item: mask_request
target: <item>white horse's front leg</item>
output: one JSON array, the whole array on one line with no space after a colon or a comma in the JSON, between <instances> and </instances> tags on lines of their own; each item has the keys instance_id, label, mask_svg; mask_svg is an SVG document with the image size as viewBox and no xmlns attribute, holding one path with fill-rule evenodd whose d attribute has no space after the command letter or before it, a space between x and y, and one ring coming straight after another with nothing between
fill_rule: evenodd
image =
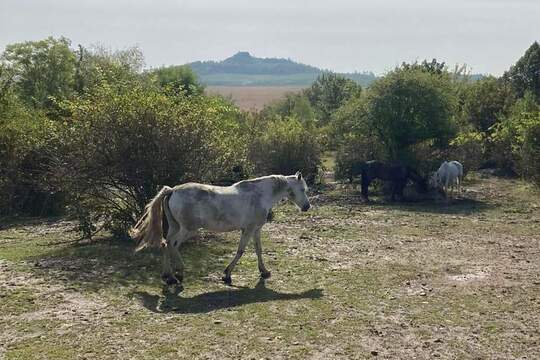
<instances>
[{"instance_id":1,"label":"white horse's front leg","mask_svg":"<svg viewBox=\"0 0 540 360\"><path fill-rule=\"evenodd\" d=\"M261 234L261 228L259 228L255 231L254 236L254 240L255 250L257 257L258 262L258 266L261 276L261 278L265 279L270 278L271 274L271 272L267 270L264 264L262 255Z\"/></svg>"},{"instance_id":2,"label":"white horse's front leg","mask_svg":"<svg viewBox=\"0 0 540 360\"><path fill-rule=\"evenodd\" d=\"M231 274L234 268L239 260L243 254L246 246L250 239L253 235L253 229L246 229L242 231L241 239L238 247L236 255L224 271L225 276L221 277L225 284L231 285L232 283Z\"/></svg>"}]
</instances>

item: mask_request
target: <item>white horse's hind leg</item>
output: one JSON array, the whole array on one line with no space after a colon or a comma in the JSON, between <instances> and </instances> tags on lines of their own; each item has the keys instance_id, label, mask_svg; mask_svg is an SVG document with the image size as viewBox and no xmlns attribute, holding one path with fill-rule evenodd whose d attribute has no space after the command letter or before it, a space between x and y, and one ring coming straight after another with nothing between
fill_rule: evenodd
<instances>
[{"instance_id":1,"label":"white horse's hind leg","mask_svg":"<svg viewBox=\"0 0 540 360\"><path fill-rule=\"evenodd\" d=\"M182 228L168 239L169 247L169 251L175 276L181 284L183 280L184 264L180 253L178 249L183 242L190 238L192 233L188 231Z\"/></svg>"},{"instance_id":2,"label":"white horse's hind leg","mask_svg":"<svg viewBox=\"0 0 540 360\"><path fill-rule=\"evenodd\" d=\"M231 274L234 268L239 260L243 254L246 246L250 239L253 235L253 229L243 229L239 245L235 256L229 264L224 271L225 275L221 278L226 284L231 285L232 283Z\"/></svg>"},{"instance_id":3,"label":"white horse's hind leg","mask_svg":"<svg viewBox=\"0 0 540 360\"><path fill-rule=\"evenodd\" d=\"M166 237L166 240L162 249L163 255L163 271L161 276L163 281L168 285L174 285L183 280L177 278L173 275L174 269L177 265L176 266L177 259L175 253L174 245L176 242L176 237L180 234L180 229L177 223L173 221L168 221L169 227Z\"/></svg>"},{"instance_id":4,"label":"white horse's hind leg","mask_svg":"<svg viewBox=\"0 0 540 360\"><path fill-rule=\"evenodd\" d=\"M183 264L175 248L177 245L177 238L181 233L182 228L171 212L169 205L171 198L174 194L173 194L163 199L163 213L167 221L168 228L164 244L162 244L163 258L163 268L162 279L168 286L177 284L182 281L182 276L180 276L180 281L173 273L177 267L176 263L180 260L180 265L183 269Z\"/></svg>"},{"instance_id":5,"label":"white horse's hind leg","mask_svg":"<svg viewBox=\"0 0 540 360\"><path fill-rule=\"evenodd\" d=\"M171 254L169 248L170 247L166 244L162 249L162 255L163 271L161 276L162 280L167 284L165 285L174 285L178 283L178 280L172 275Z\"/></svg>"},{"instance_id":6,"label":"white horse's hind leg","mask_svg":"<svg viewBox=\"0 0 540 360\"><path fill-rule=\"evenodd\" d=\"M271 274L266 268L263 261L262 255L261 234L261 228L260 228L255 231L254 235L254 239L255 251L257 256L258 262L258 266L261 276L261 278L265 279L270 278Z\"/></svg>"}]
</instances>

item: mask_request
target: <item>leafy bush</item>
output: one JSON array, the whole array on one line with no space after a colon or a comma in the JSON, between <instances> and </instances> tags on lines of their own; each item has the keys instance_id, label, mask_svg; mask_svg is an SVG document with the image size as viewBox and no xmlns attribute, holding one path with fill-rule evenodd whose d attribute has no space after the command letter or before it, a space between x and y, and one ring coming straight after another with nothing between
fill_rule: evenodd
<instances>
[{"instance_id":1,"label":"leafy bush","mask_svg":"<svg viewBox=\"0 0 540 360\"><path fill-rule=\"evenodd\" d=\"M384 151L376 137L370 136L366 134L358 134L348 133L345 137L336 154L335 178L341 180L347 180L350 178L350 174L352 167L361 162L377 159L381 160L384 159Z\"/></svg>"},{"instance_id":2,"label":"leafy bush","mask_svg":"<svg viewBox=\"0 0 540 360\"><path fill-rule=\"evenodd\" d=\"M450 142L450 146L448 150L448 154L444 159L460 161L464 166L464 171L477 170L486 162L486 139L484 133L473 131L467 131L459 134Z\"/></svg>"},{"instance_id":3,"label":"leafy bush","mask_svg":"<svg viewBox=\"0 0 540 360\"><path fill-rule=\"evenodd\" d=\"M524 135L523 144L521 151L521 166L522 174L527 178L529 178L534 181L537 186L540 186L540 113L536 113L536 120L529 126Z\"/></svg>"},{"instance_id":4,"label":"leafy bush","mask_svg":"<svg viewBox=\"0 0 540 360\"><path fill-rule=\"evenodd\" d=\"M366 98L362 94L351 99L334 113L329 128L329 138L331 142L331 147L337 148L335 175L336 179L345 180L349 179L349 175L352 168L360 162L376 159L382 160L386 158L386 154L382 145L376 134L370 127L368 121L368 112Z\"/></svg>"},{"instance_id":5,"label":"leafy bush","mask_svg":"<svg viewBox=\"0 0 540 360\"><path fill-rule=\"evenodd\" d=\"M117 235L122 235L142 211L145 204L164 185L172 186L189 181L214 182L225 176L236 166L243 166L246 161L246 141L240 133L236 109L219 99L200 96L187 97L181 94L174 96L140 84L132 87L113 90L105 84L93 94L81 99L63 104L71 114L66 120L68 124L63 135L65 142L58 160L57 179L69 192L75 213L79 215L87 236L93 229L93 224L100 223Z\"/></svg>"},{"instance_id":6,"label":"leafy bush","mask_svg":"<svg viewBox=\"0 0 540 360\"><path fill-rule=\"evenodd\" d=\"M377 134L379 139L383 144L389 159L394 160L407 161L414 158L414 147L419 144L427 144L434 149L446 147L449 141L455 133L455 127L452 121L452 114L455 102L449 77L431 73L416 69L397 69L384 77L378 80L371 86L367 96L368 126Z\"/></svg>"},{"instance_id":7,"label":"leafy bush","mask_svg":"<svg viewBox=\"0 0 540 360\"><path fill-rule=\"evenodd\" d=\"M197 95L202 94L203 90L203 86L199 83L195 74L188 65L181 65L179 66L174 66L162 67L149 72L150 76L155 76L159 85L164 88L170 88L174 93L184 92L188 95L196 94Z\"/></svg>"},{"instance_id":8,"label":"leafy bush","mask_svg":"<svg viewBox=\"0 0 540 360\"><path fill-rule=\"evenodd\" d=\"M368 112L366 98L363 93L352 98L333 113L330 123L327 129L330 147L337 149L343 144L349 142L351 139L350 135L353 134L355 137L376 136L370 128L367 120Z\"/></svg>"},{"instance_id":9,"label":"leafy bush","mask_svg":"<svg viewBox=\"0 0 540 360\"><path fill-rule=\"evenodd\" d=\"M72 95L74 87L75 57L70 48L70 41L65 38L54 39L50 37L43 40L12 44L7 46L0 59L7 66L15 72L15 78L14 87L21 100L28 105L37 108L47 108L52 106L51 98L62 99L68 98Z\"/></svg>"},{"instance_id":10,"label":"leafy bush","mask_svg":"<svg viewBox=\"0 0 540 360\"><path fill-rule=\"evenodd\" d=\"M292 117L282 119L276 119L269 122L250 143L249 152L249 158L255 166L255 172L262 175L275 174L282 174L286 175L293 174L297 171L301 171L309 182L314 181L321 163L320 150L315 130L303 126L299 120Z\"/></svg>"},{"instance_id":11,"label":"leafy bush","mask_svg":"<svg viewBox=\"0 0 540 360\"><path fill-rule=\"evenodd\" d=\"M317 119L322 127L328 123L333 113L340 107L353 97L361 93L361 87L355 82L340 75L333 73L322 73L311 86L304 91L304 93L311 105L315 110Z\"/></svg>"},{"instance_id":12,"label":"leafy bush","mask_svg":"<svg viewBox=\"0 0 540 360\"><path fill-rule=\"evenodd\" d=\"M313 123L315 120L315 112L306 96L301 93L287 93L282 99L273 102L268 105L261 111L260 116L264 119L273 119L277 117L284 118L289 117L293 117L299 120L306 125Z\"/></svg>"},{"instance_id":13,"label":"leafy bush","mask_svg":"<svg viewBox=\"0 0 540 360\"><path fill-rule=\"evenodd\" d=\"M504 74L503 79L509 82L519 97L523 97L528 92L532 93L538 101L540 98L540 45L536 40L526 51L522 57Z\"/></svg>"},{"instance_id":14,"label":"leafy bush","mask_svg":"<svg viewBox=\"0 0 540 360\"><path fill-rule=\"evenodd\" d=\"M81 96L92 93L105 83L111 87L120 89L142 81L141 73L144 63L144 58L140 48L133 47L123 50L112 51L101 46L95 46L91 48L85 48L80 45L76 54L77 60L75 68L75 88L77 93Z\"/></svg>"},{"instance_id":15,"label":"leafy bush","mask_svg":"<svg viewBox=\"0 0 540 360\"><path fill-rule=\"evenodd\" d=\"M39 112L27 110L15 94L7 88L0 101L0 214L11 215L23 212L34 215L49 215L61 212L62 206L62 195L51 186L46 175L46 168L54 145L52 140L55 129L55 125Z\"/></svg>"},{"instance_id":16,"label":"leafy bush","mask_svg":"<svg viewBox=\"0 0 540 360\"><path fill-rule=\"evenodd\" d=\"M489 133L489 129L498 121L498 118L504 115L514 100L514 94L510 86L492 76L488 76L471 84L464 89L461 95L462 104L460 117L463 125L472 125L475 131Z\"/></svg>"},{"instance_id":17,"label":"leafy bush","mask_svg":"<svg viewBox=\"0 0 540 360\"><path fill-rule=\"evenodd\" d=\"M540 147L539 143L540 119L540 105L536 104L533 93L527 93L524 98L518 100L511 110L509 116L503 119L494 127L494 131L490 139L494 144L496 158L500 166L507 168L520 175L537 180L540 175L540 169L538 165L540 161L539 152Z\"/></svg>"}]
</instances>

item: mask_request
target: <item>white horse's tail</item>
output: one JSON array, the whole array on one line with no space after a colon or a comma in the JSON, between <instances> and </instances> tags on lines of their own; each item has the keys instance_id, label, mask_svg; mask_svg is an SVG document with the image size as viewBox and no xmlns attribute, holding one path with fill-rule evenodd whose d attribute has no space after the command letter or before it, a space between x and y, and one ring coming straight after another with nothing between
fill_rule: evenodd
<instances>
[{"instance_id":1,"label":"white horse's tail","mask_svg":"<svg viewBox=\"0 0 540 360\"><path fill-rule=\"evenodd\" d=\"M158 194L146 205L144 213L139 220L130 231L130 236L138 243L135 251L139 251L148 246L158 247L162 244L163 236L162 222L163 214L163 200L175 190L165 185Z\"/></svg>"}]
</instances>

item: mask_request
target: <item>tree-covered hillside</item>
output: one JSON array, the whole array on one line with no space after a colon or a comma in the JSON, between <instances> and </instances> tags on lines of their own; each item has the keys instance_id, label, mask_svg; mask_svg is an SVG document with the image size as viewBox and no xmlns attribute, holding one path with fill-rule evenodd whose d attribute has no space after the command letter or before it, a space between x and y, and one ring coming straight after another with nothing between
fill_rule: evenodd
<instances>
[{"instance_id":1,"label":"tree-covered hillside","mask_svg":"<svg viewBox=\"0 0 540 360\"><path fill-rule=\"evenodd\" d=\"M230 85L234 86L247 85L309 85L321 74L326 71L316 67L299 63L290 59L278 58L258 58L253 56L248 52L239 52L234 55L222 61L198 61L189 64L202 83L209 85ZM354 73L341 74L345 77L353 80L364 86L368 85L377 78L373 73L369 72L362 73L358 72Z\"/></svg>"}]
</instances>

